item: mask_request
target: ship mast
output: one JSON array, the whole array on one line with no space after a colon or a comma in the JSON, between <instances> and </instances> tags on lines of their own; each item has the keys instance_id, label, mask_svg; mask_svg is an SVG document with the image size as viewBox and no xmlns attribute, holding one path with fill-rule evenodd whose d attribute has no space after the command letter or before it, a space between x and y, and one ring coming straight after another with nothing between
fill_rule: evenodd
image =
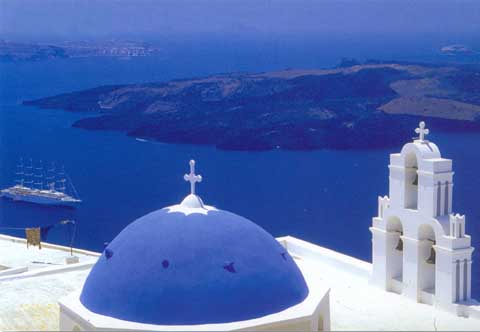
<instances>
[{"instance_id":1,"label":"ship mast","mask_svg":"<svg viewBox=\"0 0 480 332\"><path fill-rule=\"evenodd\" d=\"M43 178L43 167L41 159L38 167L35 167L35 172L34 176L36 180L33 184L37 186L37 189L42 190L44 185Z\"/></svg>"},{"instance_id":2,"label":"ship mast","mask_svg":"<svg viewBox=\"0 0 480 332\"><path fill-rule=\"evenodd\" d=\"M66 187L66 182L64 166L63 165L59 173L58 174L58 178L56 182L60 185L57 186L57 190L63 193L65 193Z\"/></svg>"},{"instance_id":3,"label":"ship mast","mask_svg":"<svg viewBox=\"0 0 480 332\"><path fill-rule=\"evenodd\" d=\"M46 181L47 183L48 189L52 191L55 191L55 164L53 161L50 169L47 169Z\"/></svg>"},{"instance_id":4,"label":"ship mast","mask_svg":"<svg viewBox=\"0 0 480 332\"><path fill-rule=\"evenodd\" d=\"M33 187L33 161L34 160L30 159L30 164L29 166L25 166L24 168L26 171L24 174L25 179L23 182L25 186L29 188Z\"/></svg>"},{"instance_id":5,"label":"ship mast","mask_svg":"<svg viewBox=\"0 0 480 332\"><path fill-rule=\"evenodd\" d=\"M23 158L20 158L20 162L17 166L17 170L15 174L16 174L17 178L15 181L16 183L22 187L24 186L25 179L24 178L25 174L24 169Z\"/></svg>"},{"instance_id":6,"label":"ship mast","mask_svg":"<svg viewBox=\"0 0 480 332\"><path fill-rule=\"evenodd\" d=\"M69 174L65 174L69 181L69 183L73 192L73 194L74 198L79 199L79 196L77 191L74 185L73 184L73 183L68 175Z\"/></svg>"}]
</instances>

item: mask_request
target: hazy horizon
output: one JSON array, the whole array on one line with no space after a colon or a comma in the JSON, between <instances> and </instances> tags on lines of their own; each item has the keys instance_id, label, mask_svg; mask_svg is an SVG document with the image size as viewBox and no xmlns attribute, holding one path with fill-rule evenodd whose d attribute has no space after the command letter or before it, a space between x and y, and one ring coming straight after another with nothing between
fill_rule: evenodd
<instances>
[{"instance_id":1,"label":"hazy horizon","mask_svg":"<svg viewBox=\"0 0 480 332\"><path fill-rule=\"evenodd\" d=\"M237 41L248 40L310 40L330 38L360 41L364 38L401 40L416 39L431 39L443 43L476 43L480 36L480 1L348 1L312 1L308 0L282 1L249 0L245 1L146 1L104 1L46 0L42 1L28 0L0 0L0 38L18 41L52 42L70 40L90 40L125 39L153 42L180 40L232 39Z\"/></svg>"}]
</instances>

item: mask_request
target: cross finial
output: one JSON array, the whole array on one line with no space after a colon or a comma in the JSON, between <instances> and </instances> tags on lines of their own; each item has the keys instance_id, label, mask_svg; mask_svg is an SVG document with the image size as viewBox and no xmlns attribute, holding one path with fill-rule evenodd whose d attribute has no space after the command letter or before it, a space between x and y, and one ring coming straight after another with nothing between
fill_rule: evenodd
<instances>
[{"instance_id":1,"label":"cross finial","mask_svg":"<svg viewBox=\"0 0 480 332\"><path fill-rule=\"evenodd\" d=\"M191 194L194 195L195 195L195 186L196 182L201 182L202 180L202 176L200 175L196 175L195 172L195 162L194 160L190 160L189 164L190 166L190 172L189 174L185 174L184 177L185 181L190 182L191 188Z\"/></svg>"},{"instance_id":2,"label":"cross finial","mask_svg":"<svg viewBox=\"0 0 480 332\"><path fill-rule=\"evenodd\" d=\"M425 126L425 122L423 121L422 120L419 124L419 128L416 128L415 131L418 135L419 133L419 138L418 138L420 142L424 142L425 140L425 135L428 135L429 133L429 129L426 129Z\"/></svg>"}]
</instances>

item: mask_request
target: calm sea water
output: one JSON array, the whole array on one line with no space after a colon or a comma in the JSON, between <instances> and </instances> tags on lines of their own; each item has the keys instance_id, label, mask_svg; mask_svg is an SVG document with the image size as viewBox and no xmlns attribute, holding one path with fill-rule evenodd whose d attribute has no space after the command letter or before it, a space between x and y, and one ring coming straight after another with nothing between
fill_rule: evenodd
<instances>
[{"instance_id":1,"label":"calm sea water","mask_svg":"<svg viewBox=\"0 0 480 332\"><path fill-rule=\"evenodd\" d=\"M0 200L0 227L21 227L47 225L69 217L79 224L74 246L102 251L104 241L110 241L129 223L152 210L179 203L190 189L181 176L188 171L188 159L197 159L197 172L203 175L205 181L198 185L198 193L207 204L231 211L251 219L276 236L289 234L365 260L371 260L371 235L368 229L377 210L377 196L388 193L388 155L401 149L368 151L328 151L295 152L289 151L252 152L219 151L212 147L141 142L116 132L91 132L71 127L72 121L85 116L56 110L41 110L22 106L20 101L106 84L157 81L232 71L260 71L290 67L322 67L334 65L339 59L339 54L325 52L313 59L299 51L292 55L263 56L261 51L239 54L212 53L199 48L193 54L186 52L163 57L127 60L111 59L74 59L0 65L0 187L12 185L16 163L20 157L63 163L84 202L76 209L54 208ZM432 134L428 137L438 144L444 156L453 159L455 172L454 211L467 214L467 232L472 235L473 245L480 248L480 210L478 202L480 195L480 134L440 134L430 127ZM65 229L57 228L49 236L49 242L67 244L68 237ZM477 276L473 294L480 298L479 262L472 272ZM23 232L0 230L2 232L23 237Z\"/></svg>"}]
</instances>

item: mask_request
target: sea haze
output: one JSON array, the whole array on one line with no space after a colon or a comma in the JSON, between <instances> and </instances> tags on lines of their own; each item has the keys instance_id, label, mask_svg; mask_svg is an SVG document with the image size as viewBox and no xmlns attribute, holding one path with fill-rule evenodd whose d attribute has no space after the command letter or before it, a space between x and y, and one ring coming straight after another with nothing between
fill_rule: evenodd
<instances>
[{"instance_id":1,"label":"sea haze","mask_svg":"<svg viewBox=\"0 0 480 332\"><path fill-rule=\"evenodd\" d=\"M128 59L90 58L0 64L0 187L6 187L13 183L16 164L20 157L63 163L84 202L76 209L54 208L0 200L0 227L30 227L50 224L66 218L74 219L79 224L74 246L99 251L133 220L153 210L177 203L188 193L189 187L183 180L183 174L188 171L188 159L197 159L197 172L203 175L204 181L198 185L198 192L206 203L250 218L276 236L291 235L370 261L371 235L368 229L377 210L377 196L388 193L388 155L401 149L353 151L318 150L307 152L280 151L256 152L221 151L211 147L143 142L116 132L93 132L71 127L72 123L85 115L55 110L41 110L20 105L22 101L108 84L167 81L171 79L196 77L221 72L241 71L258 72L292 67L301 68L318 68L332 66L339 62L342 56L402 60L444 61L437 48L443 45L426 44L403 48L385 48L383 42L372 45L357 43L353 50L345 40L337 42L309 40L288 45L244 43L240 45L229 41L219 44L197 42L189 47L175 47L160 57L132 58ZM480 135L476 133L439 134L433 127L429 139L438 144L444 156L454 160L455 181L454 194L454 211L467 214L467 232L472 235L473 246L480 247L480 211L477 206L480 195L480 179L476 173L480 166ZM48 237L49 242L68 244L68 229L56 228ZM480 296L480 279L472 290L476 297ZM7 231L12 235L23 236L22 231ZM478 274L479 268L475 263L473 274Z\"/></svg>"}]
</instances>

